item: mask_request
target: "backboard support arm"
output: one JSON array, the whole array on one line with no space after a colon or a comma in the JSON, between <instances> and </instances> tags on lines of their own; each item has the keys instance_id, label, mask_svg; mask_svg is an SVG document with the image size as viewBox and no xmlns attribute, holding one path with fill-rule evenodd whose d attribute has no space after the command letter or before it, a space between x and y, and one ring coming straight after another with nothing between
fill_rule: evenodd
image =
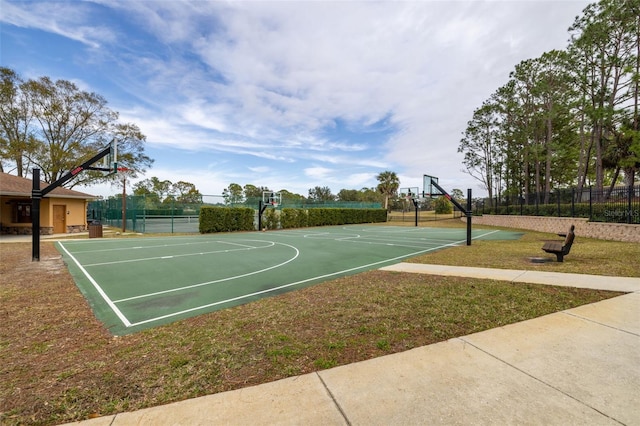
<instances>
[{"instance_id":1,"label":"backboard support arm","mask_svg":"<svg viewBox=\"0 0 640 426\"><path fill-rule=\"evenodd\" d=\"M102 170L104 169L90 166L110 154L111 148L111 143L109 146L101 151L90 159L68 172L57 180L43 189L40 188L40 168L33 169L32 179L32 205L31 209L32 227L32 261L40 261L40 205L41 199L53 190L67 182L84 170Z\"/></svg>"},{"instance_id":2,"label":"backboard support arm","mask_svg":"<svg viewBox=\"0 0 640 426\"><path fill-rule=\"evenodd\" d=\"M459 202L452 197L436 182L432 180L431 184L437 189L460 211L464 213L467 219L467 232L466 245L471 245L471 234L472 228L471 224L472 218L471 202L472 194L472 190L469 188L467 191L467 208L463 207Z\"/></svg>"}]
</instances>

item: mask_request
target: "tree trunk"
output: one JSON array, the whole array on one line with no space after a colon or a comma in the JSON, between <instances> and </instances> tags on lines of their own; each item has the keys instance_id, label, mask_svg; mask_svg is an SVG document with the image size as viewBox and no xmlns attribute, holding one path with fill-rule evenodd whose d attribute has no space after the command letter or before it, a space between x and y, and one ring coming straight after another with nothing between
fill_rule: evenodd
<instances>
[{"instance_id":1,"label":"tree trunk","mask_svg":"<svg viewBox=\"0 0 640 426\"><path fill-rule=\"evenodd\" d=\"M547 129L545 140L546 153L545 172L545 192L550 194L551 190L551 176L552 154L552 139L553 125L552 121L549 116L546 121L546 131ZM553 106L553 105L549 105L549 115Z\"/></svg>"},{"instance_id":2,"label":"tree trunk","mask_svg":"<svg viewBox=\"0 0 640 426\"><path fill-rule=\"evenodd\" d=\"M605 195L604 199L607 200L609 199L618 179L621 168L617 167L614 173L614 175L610 185Z\"/></svg>"},{"instance_id":3,"label":"tree trunk","mask_svg":"<svg viewBox=\"0 0 640 426\"><path fill-rule=\"evenodd\" d=\"M580 149L579 153L578 166L577 187L578 197L577 202L582 202L582 197L583 189L585 184L588 170L588 163L590 147L589 149L586 145L585 122L585 115L583 110L580 117Z\"/></svg>"}]
</instances>

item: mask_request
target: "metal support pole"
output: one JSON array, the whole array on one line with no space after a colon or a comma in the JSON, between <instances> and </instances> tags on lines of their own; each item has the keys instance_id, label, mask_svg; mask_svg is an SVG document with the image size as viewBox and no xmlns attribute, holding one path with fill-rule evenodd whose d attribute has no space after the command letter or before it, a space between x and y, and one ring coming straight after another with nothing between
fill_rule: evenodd
<instances>
[{"instance_id":1,"label":"metal support pole","mask_svg":"<svg viewBox=\"0 0 640 426\"><path fill-rule=\"evenodd\" d=\"M32 206L31 210L32 224L32 261L40 261L40 205L41 199L54 189L64 184L84 170L102 170L101 168L91 167L91 165L106 156L111 151L109 146L84 163L68 172L60 178L43 189L40 188L40 169L33 169L32 182Z\"/></svg>"},{"instance_id":2,"label":"metal support pole","mask_svg":"<svg viewBox=\"0 0 640 426\"><path fill-rule=\"evenodd\" d=\"M263 201L261 200L260 199L259 204L258 225L258 231L261 231L262 229L262 215L265 210L266 210L267 206L265 203L263 206Z\"/></svg>"},{"instance_id":3,"label":"metal support pole","mask_svg":"<svg viewBox=\"0 0 640 426\"><path fill-rule=\"evenodd\" d=\"M418 227L419 212L418 207L418 201L412 198L412 201L414 205L415 211L415 226Z\"/></svg>"},{"instance_id":4,"label":"metal support pole","mask_svg":"<svg viewBox=\"0 0 640 426\"><path fill-rule=\"evenodd\" d=\"M471 246L472 234L472 190L470 187L467 192L467 204L466 209L467 225L467 246Z\"/></svg>"},{"instance_id":5,"label":"metal support pole","mask_svg":"<svg viewBox=\"0 0 640 426\"><path fill-rule=\"evenodd\" d=\"M126 177L125 177L123 185L122 200L122 233L124 234L126 231L126 221L127 216L126 212L127 208L126 203Z\"/></svg>"},{"instance_id":6,"label":"metal support pole","mask_svg":"<svg viewBox=\"0 0 640 426\"><path fill-rule=\"evenodd\" d=\"M40 189L40 169L36 168L33 169L32 192L32 205L31 209L32 227L32 261L40 261L40 204L42 196L42 193Z\"/></svg>"},{"instance_id":7,"label":"metal support pole","mask_svg":"<svg viewBox=\"0 0 640 426\"><path fill-rule=\"evenodd\" d=\"M472 216L471 205L471 195L472 193L470 187L468 190L467 205L466 209L456 200L449 195L440 185L433 181L432 180L432 185L452 203L458 210L464 213L467 219L467 245L471 245L471 231L472 225L471 220Z\"/></svg>"},{"instance_id":8,"label":"metal support pole","mask_svg":"<svg viewBox=\"0 0 640 426\"><path fill-rule=\"evenodd\" d=\"M632 195L634 191L633 183L630 183L628 188L627 195L627 221L628 225L633 223L632 218L632 212L633 214L632 207Z\"/></svg>"}]
</instances>

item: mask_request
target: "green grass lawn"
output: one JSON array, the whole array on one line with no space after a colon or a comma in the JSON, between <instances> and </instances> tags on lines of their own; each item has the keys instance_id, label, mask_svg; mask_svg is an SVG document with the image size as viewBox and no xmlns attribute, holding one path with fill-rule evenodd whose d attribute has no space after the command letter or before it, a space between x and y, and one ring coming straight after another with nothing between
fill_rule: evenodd
<instances>
[{"instance_id":1,"label":"green grass lawn","mask_svg":"<svg viewBox=\"0 0 640 426\"><path fill-rule=\"evenodd\" d=\"M504 241L482 240L473 241L471 246L460 246L413 258L409 262L508 269L521 269L614 276L640 277L640 268L637 263L640 258L640 244L583 238L577 235L570 252L561 264L555 261L555 255L546 253L541 250L545 240L562 240L557 235L525 230L522 230L523 236L518 241ZM544 263L531 263L531 257L544 257L553 261ZM510 228L496 228L482 225L477 228L515 231ZM451 223L443 226L465 227L457 221L446 221Z\"/></svg>"},{"instance_id":2,"label":"green grass lawn","mask_svg":"<svg viewBox=\"0 0 640 426\"><path fill-rule=\"evenodd\" d=\"M121 337L111 336L94 316L51 242L42 242L42 262L32 263L29 243L2 244L0 311L8 320L0 330L0 362L2 370L0 386L0 424L34 424L51 425L142 408L240 388L377 357L532 318L613 297L621 293L497 281L377 271L350 276L246 304ZM530 264L529 257L550 256L540 250L543 240L556 239L555 235L526 231L518 241L474 241L472 246L455 247L413 258L412 262L640 277L637 261L640 257L640 244L591 240L578 237L564 263ZM460 221L429 222L427 226L465 227Z\"/></svg>"}]
</instances>

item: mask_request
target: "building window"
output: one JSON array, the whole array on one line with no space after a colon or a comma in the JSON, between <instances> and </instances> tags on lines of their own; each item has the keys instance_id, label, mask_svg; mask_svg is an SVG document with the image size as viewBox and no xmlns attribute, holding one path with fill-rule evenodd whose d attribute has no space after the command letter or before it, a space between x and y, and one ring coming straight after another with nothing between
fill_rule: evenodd
<instances>
[{"instance_id":1,"label":"building window","mask_svg":"<svg viewBox=\"0 0 640 426\"><path fill-rule=\"evenodd\" d=\"M32 223L31 213L31 209L32 205L28 202L19 202L15 204L14 213L14 223Z\"/></svg>"}]
</instances>

